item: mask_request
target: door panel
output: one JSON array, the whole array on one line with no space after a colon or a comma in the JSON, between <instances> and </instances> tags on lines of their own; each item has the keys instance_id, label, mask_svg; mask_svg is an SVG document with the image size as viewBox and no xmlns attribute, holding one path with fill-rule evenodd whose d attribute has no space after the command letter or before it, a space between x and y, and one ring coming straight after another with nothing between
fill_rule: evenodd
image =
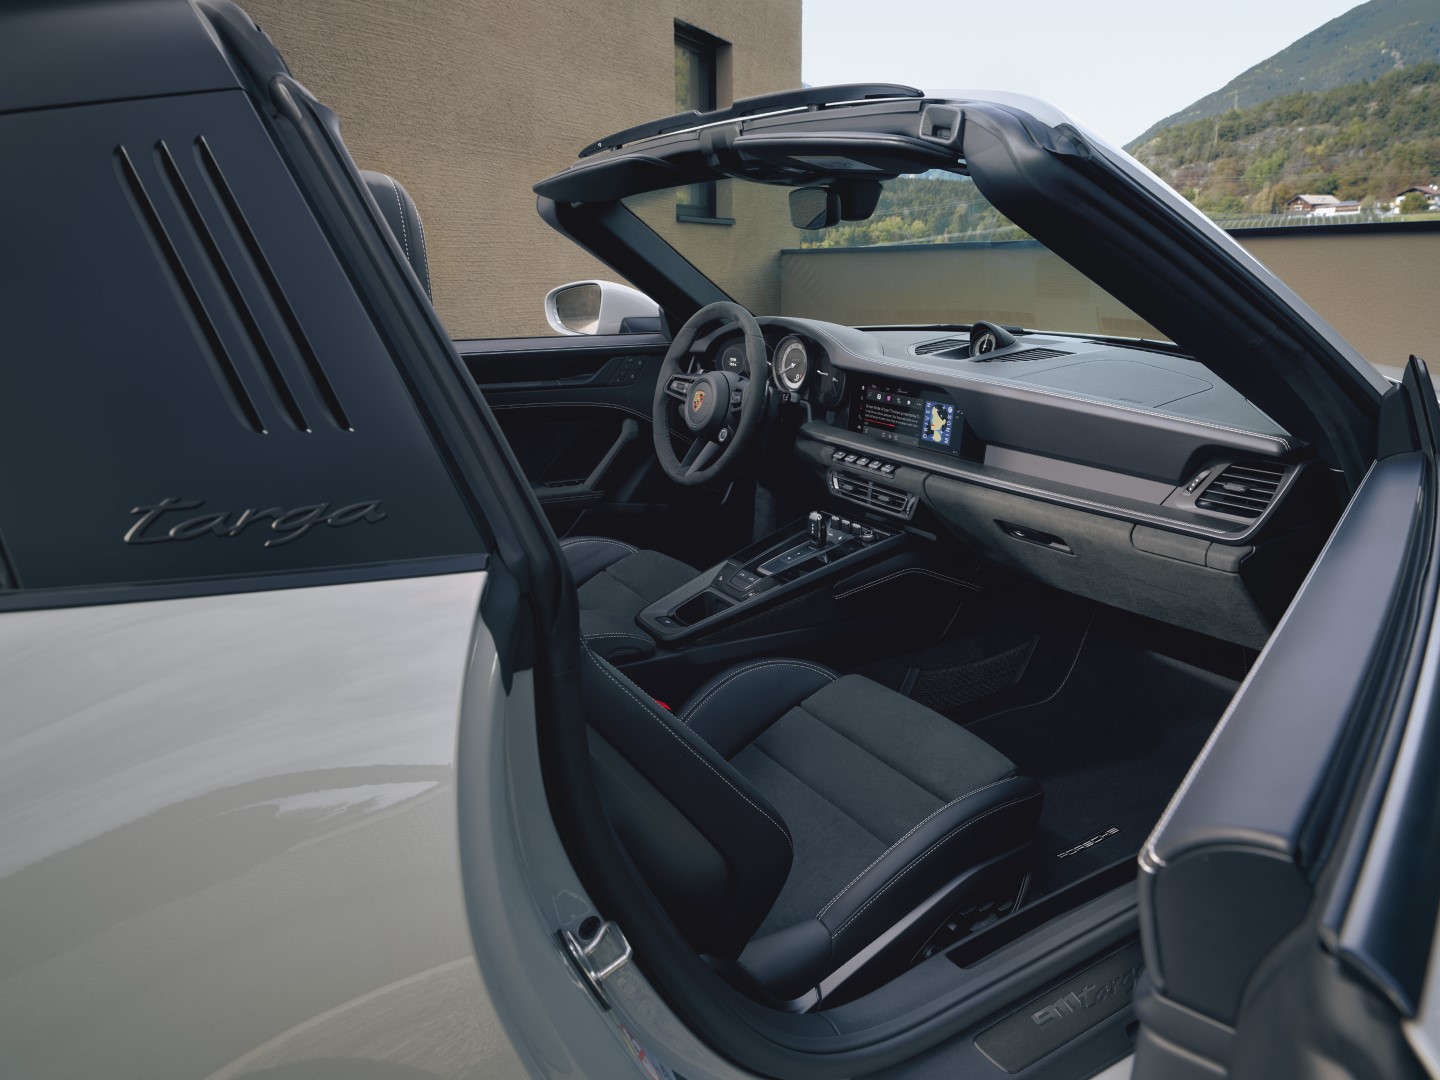
<instances>
[{"instance_id":1,"label":"door panel","mask_svg":"<svg viewBox=\"0 0 1440 1080\"><path fill-rule=\"evenodd\" d=\"M704 562L711 550L729 551L748 538L749 514L734 514L735 500L726 483L686 489L670 482L659 468L653 448L651 414L656 378L669 342L659 334L462 340L454 344L487 401L557 535L598 534L665 551L691 562ZM689 439L672 427L672 439L681 455Z\"/></svg>"}]
</instances>

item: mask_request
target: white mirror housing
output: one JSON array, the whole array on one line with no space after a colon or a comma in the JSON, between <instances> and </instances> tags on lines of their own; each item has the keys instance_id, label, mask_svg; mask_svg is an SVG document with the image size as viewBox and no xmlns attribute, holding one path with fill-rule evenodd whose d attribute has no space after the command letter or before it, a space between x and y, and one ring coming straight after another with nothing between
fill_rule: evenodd
<instances>
[{"instance_id":1,"label":"white mirror housing","mask_svg":"<svg viewBox=\"0 0 1440 1080\"><path fill-rule=\"evenodd\" d=\"M623 333L622 327L626 319L658 319L661 315L659 306L646 295L630 287L609 281L588 280L569 283L553 289L546 295L544 303L546 320L552 329L565 335L608 335Z\"/></svg>"}]
</instances>

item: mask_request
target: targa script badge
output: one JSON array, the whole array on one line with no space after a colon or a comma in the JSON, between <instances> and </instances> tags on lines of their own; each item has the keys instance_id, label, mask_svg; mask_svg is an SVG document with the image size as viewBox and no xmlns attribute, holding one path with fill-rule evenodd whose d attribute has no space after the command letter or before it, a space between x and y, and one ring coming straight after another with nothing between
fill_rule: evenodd
<instances>
[{"instance_id":1,"label":"targa script badge","mask_svg":"<svg viewBox=\"0 0 1440 1080\"><path fill-rule=\"evenodd\" d=\"M331 510L328 501L287 510L279 507L249 508L234 514L229 511L204 513L176 520L181 512L197 510L204 505L204 500L189 500L177 496L162 499L157 504L136 506L130 513L141 516L124 535L124 543L144 544L192 540L203 536L238 537L259 522L269 522L268 529L273 535L264 540L263 547L276 547L296 541L317 525L323 524L338 528L362 522L375 523L387 518L379 500L357 502ZM265 526L256 526L263 532Z\"/></svg>"}]
</instances>

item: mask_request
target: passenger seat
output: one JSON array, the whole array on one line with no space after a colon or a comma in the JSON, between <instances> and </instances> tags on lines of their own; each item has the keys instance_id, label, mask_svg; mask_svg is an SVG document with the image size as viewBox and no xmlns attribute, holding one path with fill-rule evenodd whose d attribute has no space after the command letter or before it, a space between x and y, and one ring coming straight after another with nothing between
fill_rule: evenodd
<instances>
[{"instance_id":1,"label":"passenger seat","mask_svg":"<svg viewBox=\"0 0 1440 1080\"><path fill-rule=\"evenodd\" d=\"M1016 888L1026 869L1043 797L1040 787L992 747L948 719L870 680L801 660L765 659L738 666L710 680L673 716L587 646L581 664L597 784L615 829L654 893L698 952L756 982L775 998L813 1003L871 964L898 971L957 908Z\"/></svg>"}]
</instances>

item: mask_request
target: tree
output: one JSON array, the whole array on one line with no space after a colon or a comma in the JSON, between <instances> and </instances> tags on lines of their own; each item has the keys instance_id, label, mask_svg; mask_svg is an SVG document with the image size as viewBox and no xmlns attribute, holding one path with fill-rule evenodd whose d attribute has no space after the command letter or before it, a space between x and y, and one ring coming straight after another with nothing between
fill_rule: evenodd
<instances>
[{"instance_id":1,"label":"tree","mask_svg":"<svg viewBox=\"0 0 1440 1080\"><path fill-rule=\"evenodd\" d=\"M1400 214L1413 214L1426 212L1429 208L1429 202L1423 194L1411 191L1400 200L1399 209Z\"/></svg>"}]
</instances>

